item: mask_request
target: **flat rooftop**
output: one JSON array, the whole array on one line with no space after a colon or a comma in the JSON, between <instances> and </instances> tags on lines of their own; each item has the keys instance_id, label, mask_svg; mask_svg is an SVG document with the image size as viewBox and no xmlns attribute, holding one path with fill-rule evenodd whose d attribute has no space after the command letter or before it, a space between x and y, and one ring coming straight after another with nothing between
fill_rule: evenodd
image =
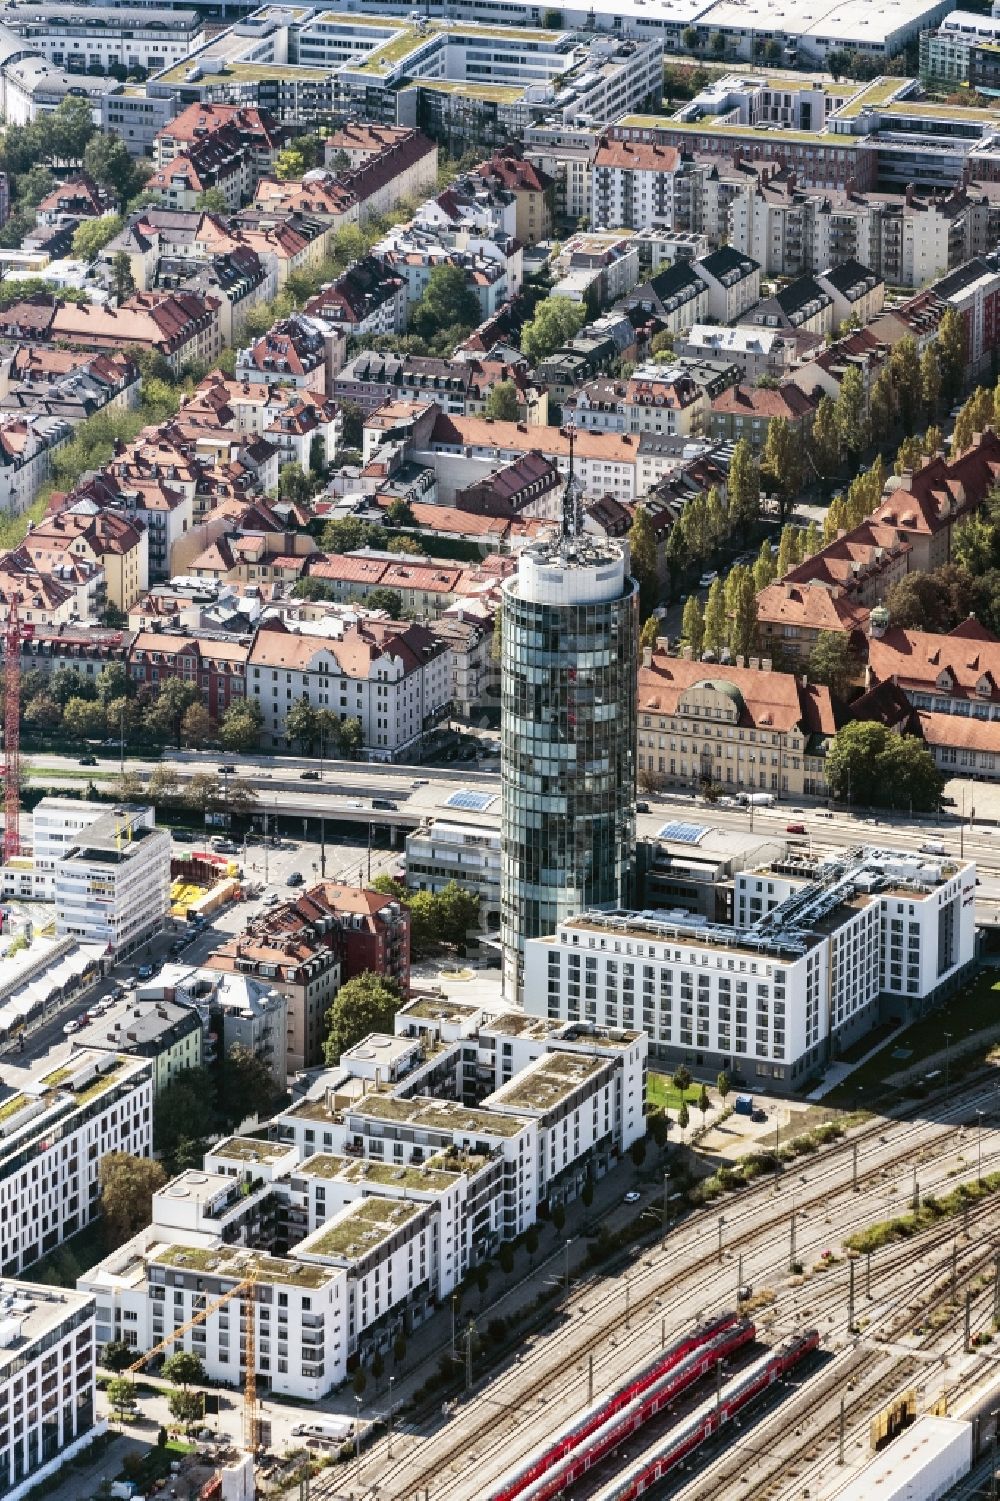
<instances>
[{"instance_id":1,"label":"flat rooftop","mask_svg":"<svg viewBox=\"0 0 1000 1501\"><path fill-rule=\"evenodd\" d=\"M352 1184L371 1184L377 1187L389 1187L433 1193L443 1193L453 1186L462 1169L460 1165L449 1171L440 1166L395 1164L329 1154L316 1154L295 1168L293 1176L333 1179ZM434 1163L443 1163L444 1155L438 1154Z\"/></svg>"},{"instance_id":2,"label":"flat rooftop","mask_svg":"<svg viewBox=\"0 0 1000 1501\"><path fill-rule=\"evenodd\" d=\"M525 1122L512 1116L486 1110L469 1108L457 1102L426 1097L403 1099L376 1093L370 1093L350 1106L349 1114L443 1132L461 1132L507 1138L515 1136L524 1128Z\"/></svg>"},{"instance_id":3,"label":"flat rooftop","mask_svg":"<svg viewBox=\"0 0 1000 1501\"><path fill-rule=\"evenodd\" d=\"M273 1162L287 1155L292 1149L289 1144L243 1136L234 1136L210 1148L208 1155L242 1163Z\"/></svg>"},{"instance_id":4,"label":"flat rooftop","mask_svg":"<svg viewBox=\"0 0 1000 1501\"><path fill-rule=\"evenodd\" d=\"M242 1247L221 1246L210 1248L174 1245L156 1248L150 1255L148 1262L182 1271L213 1276L229 1281L242 1281L252 1273L257 1280L275 1284L296 1285L306 1288L320 1288L336 1275L331 1269L286 1258L276 1257Z\"/></svg>"},{"instance_id":5,"label":"flat rooftop","mask_svg":"<svg viewBox=\"0 0 1000 1501\"><path fill-rule=\"evenodd\" d=\"M429 996L416 999L405 1004L397 1014L404 1017L414 1017L421 1020L459 1022L471 1020L482 1008L475 1003L452 1000L444 996L434 997Z\"/></svg>"},{"instance_id":6,"label":"flat rooftop","mask_svg":"<svg viewBox=\"0 0 1000 1501\"><path fill-rule=\"evenodd\" d=\"M55 1330L68 1319L94 1307L92 1296L84 1293L4 1278L0 1283L0 1324L11 1323L11 1340L0 1348L0 1380L6 1379L8 1368L22 1361L27 1348ZM18 1334L13 1333L14 1324L19 1326Z\"/></svg>"},{"instance_id":7,"label":"flat rooftop","mask_svg":"<svg viewBox=\"0 0 1000 1501\"><path fill-rule=\"evenodd\" d=\"M545 1054L520 1071L512 1080L488 1097L488 1102L497 1106L541 1114L549 1111L577 1089L607 1067L607 1059L577 1054L553 1052Z\"/></svg>"},{"instance_id":8,"label":"flat rooftop","mask_svg":"<svg viewBox=\"0 0 1000 1501\"><path fill-rule=\"evenodd\" d=\"M303 1256L314 1255L347 1264L360 1260L422 1213L424 1205L417 1203L374 1195L349 1203L339 1215L301 1242L298 1250Z\"/></svg>"},{"instance_id":9,"label":"flat rooftop","mask_svg":"<svg viewBox=\"0 0 1000 1501\"><path fill-rule=\"evenodd\" d=\"M192 1032L202 1024L198 1014L192 1007L165 1000L128 999L85 1026L73 1039L76 1047L112 1048L127 1051L131 1045L136 1048L168 1039L173 1032L188 1029Z\"/></svg>"}]
</instances>

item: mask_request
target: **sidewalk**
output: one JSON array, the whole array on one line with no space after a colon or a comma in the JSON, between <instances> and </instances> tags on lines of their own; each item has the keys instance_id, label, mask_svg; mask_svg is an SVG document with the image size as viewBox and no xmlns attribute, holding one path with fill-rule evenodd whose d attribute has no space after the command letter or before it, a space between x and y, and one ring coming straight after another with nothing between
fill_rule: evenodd
<instances>
[{"instance_id":1,"label":"sidewalk","mask_svg":"<svg viewBox=\"0 0 1000 1501\"><path fill-rule=\"evenodd\" d=\"M90 1501L90 1497L98 1497L102 1479L113 1480L120 1472L126 1456L131 1452L145 1454L149 1443L124 1435L114 1438L98 1459L89 1467L72 1469L59 1483L46 1484L45 1501Z\"/></svg>"}]
</instances>

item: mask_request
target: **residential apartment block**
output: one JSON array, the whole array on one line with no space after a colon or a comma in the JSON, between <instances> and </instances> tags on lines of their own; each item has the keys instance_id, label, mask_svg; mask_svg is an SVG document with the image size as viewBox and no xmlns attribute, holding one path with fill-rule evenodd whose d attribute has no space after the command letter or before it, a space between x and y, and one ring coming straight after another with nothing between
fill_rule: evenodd
<instances>
[{"instance_id":1,"label":"residential apartment block","mask_svg":"<svg viewBox=\"0 0 1000 1501\"><path fill-rule=\"evenodd\" d=\"M168 831L156 828L153 809L130 804L108 811L81 830L54 864L53 883L57 933L85 941L102 943L118 960L128 956L162 929L169 914L170 863L171 841Z\"/></svg>"},{"instance_id":2,"label":"residential apartment block","mask_svg":"<svg viewBox=\"0 0 1000 1501\"><path fill-rule=\"evenodd\" d=\"M91 1049L74 1055L62 1067L43 1069L6 1102L0 1142L0 1265L5 1276L16 1275L87 1224L98 1210L100 1158L109 1152L120 1151L146 1157L152 1152L152 1066L147 1060Z\"/></svg>"},{"instance_id":3,"label":"residential apartment block","mask_svg":"<svg viewBox=\"0 0 1000 1501\"><path fill-rule=\"evenodd\" d=\"M6 1279L0 1282L0 1322L6 1334L0 1355L0 1491L8 1501L19 1501L40 1488L86 1448L98 1434L95 1406L96 1345L94 1299L71 1290Z\"/></svg>"},{"instance_id":4,"label":"residential apartment block","mask_svg":"<svg viewBox=\"0 0 1000 1501\"><path fill-rule=\"evenodd\" d=\"M534 1224L540 1207L574 1197L644 1133L645 1037L637 1031L555 1024L506 1009L487 1017L477 1006L433 996L412 1001L397 1014L395 1035L370 1035L332 1067L303 1077L291 1105L269 1122L266 1138L234 1138L211 1149L202 1172L184 1173L153 1198L153 1224L80 1278L97 1303L98 1339L121 1337L141 1351L188 1320L201 1297L219 1296L253 1271L258 1378L273 1391L306 1400L321 1397L346 1378L349 1363L389 1349L396 1334L417 1327L476 1265ZM235 1381L239 1375L243 1300L235 1298L177 1341L201 1356L212 1379Z\"/></svg>"}]
</instances>

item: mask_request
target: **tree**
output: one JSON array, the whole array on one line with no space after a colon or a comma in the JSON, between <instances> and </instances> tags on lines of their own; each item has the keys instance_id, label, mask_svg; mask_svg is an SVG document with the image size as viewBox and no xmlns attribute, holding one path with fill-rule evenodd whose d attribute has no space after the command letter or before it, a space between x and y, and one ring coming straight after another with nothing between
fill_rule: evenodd
<instances>
[{"instance_id":1,"label":"tree","mask_svg":"<svg viewBox=\"0 0 1000 1501\"><path fill-rule=\"evenodd\" d=\"M715 31L711 38L711 48L714 54L721 57L725 53L726 47L726 37L724 32L720 31Z\"/></svg>"},{"instance_id":2,"label":"tree","mask_svg":"<svg viewBox=\"0 0 1000 1501\"><path fill-rule=\"evenodd\" d=\"M525 1237L525 1247L529 1257L529 1261L533 1261L534 1256L537 1252L539 1244L539 1233L536 1225L531 1225L527 1231Z\"/></svg>"},{"instance_id":3,"label":"tree","mask_svg":"<svg viewBox=\"0 0 1000 1501\"><path fill-rule=\"evenodd\" d=\"M678 1114L677 1119L678 1126L682 1133L682 1138L688 1127L690 1120L690 1113L686 1101L682 1101Z\"/></svg>"},{"instance_id":4,"label":"tree","mask_svg":"<svg viewBox=\"0 0 1000 1501\"><path fill-rule=\"evenodd\" d=\"M692 1077L688 1068L684 1065L680 1065L674 1072L671 1078L671 1082L674 1088L683 1096L692 1083Z\"/></svg>"},{"instance_id":5,"label":"tree","mask_svg":"<svg viewBox=\"0 0 1000 1501\"><path fill-rule=\"evenodd\" d=\"M423 295L410 314L409 323L411 329L424 338L432 338L446 329L456 328L467 332L481 322L481 309L478 296L468 284L464 268L449 264L432 267Z\"/></svg>"},{"instance_id":6,"label":"tree","mask_svg":"<svg viewBox=\"0 0 1000 1501\"><path fill-rule=\"evenodd\" d=\"M708 1109L710 1108L710 1099L706 1085L703 1083L700 1090L698 1103L698 1107L702 1114L704 1124Z\"/></svg>"},{"instance_id":7,"label":"tree","mask_svg":"<svg viewBox=\"0 0 1000 1501\"><path fill-rule=\"evenodd\" d=\"M280 497L299 504L306 502L313 494L314 482L311 476L305 472L296 461L283 464L279 472L278 487Z\"/></svg>"},{"instance_id":8,"label":"tree","mask_svg":"<svg viewBox=\"0 0 1000 1501\"><path fill-rule=\"evenodd\" d=\"M713 485L709 489L705 501L705 524L711 552L716 553L728 536L729 528L728 514L718 487Z\"/></svg>"},{"instance_id":9,"label":"tree","mask_svg":"<svg viewBox=\"0 0 1000 1501\"><path fill-rule=\"evenodd\" d=\"M103 1346L99 1357L100 1363L104 1368L117 1373L122 1371L132 1364L135 1358L135 1352L127 1342L120 1339L110 1341Z\"/></svg>"},{"instance_id":10,"label":"tree","mask_svg":"<svg viewBox=\"0 0 1000 1501\"><path fill-rule=\"evenodd\" d=\"M659 591L656 542L649 511L640 503L635 506L632 524L628 534L628 541L632 573L640 586L640 613L648 616L657 603Z\"/></svg>"},{"instance_id":11,"label":"tree","mask_svg":"<svg viewBox=\"0 0 1000 1501\"><path fill-rule=\"evenodd\" d=\"M777 556L777 576L782 579L799 563L799 527L787 524L783 527L779 540L779 548Z\"/></svg>"},{"instance_id":12,"label":"tree","mask_svg":"<svg viewBox=\"0 0 1000 1501\"><path fill-rule=\"evenodd\" d=\"M835 407L838 437L841 449L852 465L856 462L865 446L865 420L863 379L859 367L851 365L843 373Z\"/></svg>"},{"instance_id":13,"label":"tree","mask_svg":"<svg viewBox=\"0 0 1000 1501\"><path fill-rule=\"evenodd\" d=\"M106 1395L112 1413L116 1415L119 1422L123 1422L127 1416L135 1412L137 1406L132 1379L121 1376L109 1381L106 1388Z\"/></svg>"},{"instance_id":14,"label":"tree","mask_svg":"<svg viewBox=\"0 0 1000 1501\"><path fill-rule=\"evenodd\" d=\"M926 416L929 421L933 421L937 415L942 389L942 374L936 342L932 341L925 348L920 358L921 395Z\"/></svg>"},{"instance_id":15,"label":"tree","mask_svg":"<svg viewBox=\"0 0 1000 1501\"><path fill-rule=\"evenodd\" d=\"M565 297L549 296L538 303L533 316L523 327L521 337L521 351L532 365L536 365L565 344L577 334L586 320L587 313L583 304L576 303Z\"/></svg>"},{"instance_id":16,"label":"tree","mask_svg":"<svg viewBox=\"0 0 1000 1501\"><path fill-rule=\"evenodd\" d=\"M699 42L699 37L697 29L691 26L687 26L682 32L681 36L682 44L687 51L692 52L697 50Z\"/></svg>"},{"instance_id":17,"label":"tree","mask_svg":"<svg viewBox=\"0 0 1000 1501\"><path fill-rule=\"evenodd\" d=\"M189 706L182 717L181 728L182 739L187 746L197 749L203 748L212 737L212 721L206 708L200 702Z\"/></svg>"},{"instance_id":18,"label":"tree","mask_svg":"<svg viewBox=\"0 0 1000 1501\"><path fill-rule=\"evenodd\" d=\"M966 356L966 343L964 322L962 317L954 307L947 305L942 315L937 331L935 340L941 377L941 396L946 403L954 402L961 392L965 382Z\"/></svg>"},{"instance_id":19,"label":"tree","mask_svg":"<svg viewBox=\"0 0 1000 1501\"><path fill-rule=\"evenodd\" d=\"M161 1164L150 1159L113 1151L102 1156L99 1166L100 1203L101 1211L115 1245L121 1245L139 1230L149 1225L152 1219L152 1195L166 1184L167 1177Z\"/></svg>"},{"instance_id":20,"label":"tree","mask_svg":"<svg viewBox=\"0 0 1000 1501\"><path fill-rule=\"evenodd\" d=\"M105 726L105 711L102 705L95 701L89 701L79 697L73 697L66 704L63 710L62 723L63 730L67 735L76 739L95 739L103 737Z\"/></svg>"},{"instance_id":21,"label":"tree","mask_svg":"<svg viewBox=\"0 0 1000 1501\"><path fill-rule=\"evenodd\" d=\"M197 1354L181 1348L164 1360L161 1370L163 1378L186 1391L190 1385L202 1383L206 1377L203 1362Z\"/></svg>"},{"instance_id":22,"label":"tree","mask_svg":"<svg viewBox=\"0 0 1000 1501\"><path fill-rule=\"evenodd\" d=\"M96 181L112 193L124 204L136 193L148 170L134 160L123 140L112 133L95 132L87 142L83 155L84 170Z\"/></svg>"},{"instance_id":23,"label":"tree","mask_svg":"<svg viewBox=\"0 0 1000 1501\"><path fill-rule=\"evenodd\" d=\"M940 633L949 632L975 612L979 603L977 580L966 567L951 563L929 573L911 573L904 576L889 592L886 603L893 624L905 628ZM985 562L980 572L986 574L988 566Z\"/></svg>"},{"instance_id":24,"label":"tree","mask_svg":"<svg viewBox=\"0 0 1000 1501\"><path fill-rule=\"evenodd\" d=\"M560 1201L554 1207L552 1213L552 1222L556 1231L561 1233L566 1224L566 1212L565 1205Z\"/></svg>"},{"instance_id":25,"label":"tree","mask_svg":"<svg viewBox=\"0 0 1000 1501\"><path fill-rule=\"evenodd\" d=\"M386 551L393 553L411 556L426 556L425 550L417 538L405 534L392 537L387 544Z\"/></svg>"},{"instance_id":26,"label":"tree","mask_svg":"<svg viewBox=\"0 0 1000 1501\"><path fill-rule=\"evenodd\" d=\"M639 638L639 647L640 651L655 649L658 638L660 623L655 616L650 615L642 625ZM55 710L58 716L58 705ZM496 618L500 618L499 611Z\"/></svg>"},{"instance_id":27,"label":"tree","mask_svg":"<svg viewBox=\"0 0 1000 1501\"><path fill-rule=\"evenodd\" d=\"M820 632L809 655L808 674L811 680L828 686L835 695L842 696L856 670L857 664L851 649L850 640L846 633L832 632Z\"/></svg>"},{"instance_id":28,"label":"tree","mask_svg":"<svg viewBox=\"0 0 1000 1501\"><path fill-rule=\"evenodd\" d=\"M729 645L732 654L748 657L756 648L757 624L756 600L752 571L741 565L735 565L726 580L726 606L729 619Z\"/></svg>"},{"instance_id":29,"label":"tree","mask_svg":"<svg viewBox=\"0 0 1000 1501\"><path fill-rule=\"evenodd\" d=\"M225 193L220 187L211 187L199 193L194 203L197 209L209 213L225 213L229 206Z\"/></svg>"},{"instance_id":30,"label":"tree","mask_svg":"<svg viewBox=\"0 0 1000 1501\"><path fill-rule=\"evenodd\" d=\"M120 216L111 214L82 221L74 232L72 242L72 255L79 260L94 261L107 244L122 231L123 221Z\"/></svg>"},{"instance_id":31,"label":"tree","mask_svg":"<svg viewBox=\"0 0 1000 1501\"><path fill-rule=\"evenodd\" d=\"M801 489L803 477L803 461L801 437L797 429L793 429L785 418L775 418L770 421L761 461L761 471L766 487L778 494L780 514L783 519L790 502Z\"/></svg>"},{"instance_id":32,"label":"tree","mask_svg":"<svg viewBox=\"0 0 1000 1501\"><path fill-rule=\"evenodd\" d=\"M287 735L289 740L297 744L301 753L311 756L318 734L318 719L317 712L310 703L307 697L304 696L287 711L285 721Z\"/></svg>"},{"instance_id":33,"label":"tree","mask_svg":"<svg viewBox=\"0 0 1000 1501\"><path fill-rule=\"evenodd\" d=\"M216 1130L215 1083L212 1075L204 1067L181 1070L158 1094L154 1122L154 1147L162 1156L170 1172L175 1173L188 1166L199 1166L204 1155L206 1138Z\"/></svg>"},{"instance_id":34,"label":"tree","mask_svg":"<svg viewBox=\"0 0 1000 1501\"><path fill-rule=\"evenodd\" d=\"M324 1042L324 1056L327 1064L335 1064L343 1054L371 1032L391 1032L395 1015L403 1000L398 988L390 979L370 971L365 971L348 980L339 990L327 1015L327 1032Z\"/></svg>"},{"instance_id":35,"label":"tree","mask_svg":"<svg viewBox=\"0 0 1000 1501\"><path fill-rule=\"evenodd\" d=\"M916 737L900 735L878 723L854 721L837 731L827 753L827 779L834 796L856 803L898 807L926 811L938 806L942 781L931 754Z\"/></svg>"},{"instance_id":36,"label":"tree","mask_svg":"<svg viewBox=\"0 0 1000 1501\"><path fill-rule=\"evenodd\" d=\"M760 500L760 485L759 470L748 441L742 437L735 445L730 463L728 478L729 513L734 530L743 537L759 520Z\"/></svg>"},{"instance_id":37,"label":"tree","mask_svg":"<svg viewBox=\"0 0 1000 1501\"><path fill-rule=\"evenodd\" d=\"M367 1385L367 1374L364 1367L359 1365L354 1372L352 1380L352 1385L355 1395L359 1397L362 1396Z\"/></svg>"},{"instance_id":38,"label":"tree","mask_svg":"<svg viewBox=\"0 0 1000 1501\"><path fill-rule=\"evenodd\" d=\"M731 1089L731 1085L728 1073L723 1071L717 1075L716 1087L721 1101L724 1103L727 1096Z\"/></svg>"},{"instance_id":39,"label":"tree","mask_svg":"<svg viewBox=\"0 0 1000 1501\"><path fill-rule=\"evenodd\" d=\"M347 759L355 759L363 746L363 730L360 720L356 717L350 717L341 722L341 755Z\"/></svg>"},{"instance_id":40,"label":"tree","mask_svg":"<svg viewBox=\"0 0 1000 1501\"><path fill-rule=\"evenodd\" d=\"M304 157L296 147L292 146L280 152L276 158L274 170L276 178L280 181L300 180L307 169Z\"/></svg>"},{"instance_id":41,"label":"tree","mask_svg":"<svg viewBox=\"0 0 1000 1501\"><path fill-rule=\"evenodd\" d=\"M503 1241L499 1249L498 1256L501 1269L506 1277L512 1274L514 1267L514 1251L509 1241Z\"/></svg>"},{"instance_id":42,"label":"tree","mask_svg":"<svg viewBox=\"0 0 1000 1501\"><path fill-rule=\"evenodd\" d=\"M699 658L702 652L704 637L704 623L702 609L699 599L696 595L690 595L684 607L682 619L682 637L691 648L694 659Z\"/></svg>"},{"instance_id":43,"label":"tree","mask_svg":"<svg viewBox=\"0 0 1000 1501\"><path fill-rule=\"evenodd\" d=\"M836 472L840 461L839 436L839 427L835 403L829 395L824 395L819 401L810 432L810 441L813 460L821 475L826 477Z\"/></svg>"},{"instance_id":44,"label":"tree","mask_svg":"<svg viewBox=\"0 0 1000 1501\"><path fill-rule=\"evenodd\" d=\"M872 385L869 395L869 429L874 441L878 441L889 434L895 425L896 409L895 393L890 367L886 363L879 372Z\"/></svg>"},{"instance_id":45,"label":"tree","mask_svg":"<svg viewBox=\"0 0 1000 1501\"><path fill-rule=\"evenodd\" d=\"M97 675L95 686L98 698L105 704L128 695L130 687L128 675L124 666L119 663L108 663Z\"/></svg>"},{"instance_id":46,"label":"tree","mask_svg":"<svg viewBox=\"0 0 1000 1501\"><path fill-rule=\"evenodd\" d=\"M706 648L718 654L727 642L727 625L724 590L722 580L717 576L710 587L704 613L703 630L703 643Z\"/></svg>"},{"instance_id":47,"label":"tree","mask_svg":"<svg viewBox=\"0 0 1000 1501\"><path fill-rule=\"evenodd\" d=\"M237 753L245 753L256 749L263 726L263 715L256 700L250 699L232 703L223 718L220 728L220 738L225 749Z\"/></svg>"},{"instance_id":48,"label":"tree","mask_svg":"<svg viewBox=\"0 0 1000 1501\"><path fill-rule=\"evenodd\" d=\"M668 533L665 551L665 559L670 574L671 588L675 587L676 583L690 564L691 556L686 536L683 514L673 524Z\"/></svg>"},{"instance_id":49,"label":"tree","mask_svg":"<svg viewBox=\"0 0 1000 1501\"><path fill-rule=\"evenodd\" d=\"M24 723L42 731L56 729L62 722L62 708L56 700L43 693L35 696L23 704L22 717Z\"/></svg>"},{"instance_id":50,"label":"tree","mask_svg":"<svg viewBox=\"0 0 1000 1501\"><path fill-rule=\"evenodd\" d=\"M381 534L381 528L359 518L351 516L327 522L320 536L320 546L326 553L348 553L360 550L368 546L377 545Z\"/></svg>"},{"instance_id":51,"label":"tree","mask_svg":"<svg viewBox=\"0 0 1000 1501\"><path fill-rule=\"evenodd\" d=\"M90 99L79 95L66 95L45 123L47 136L47 159L69 165L82 164L86 147L96 132L92 116Z\"/></svg>"},{"instance_id":52,"label":"tree","mask_svg":"<svg viewBox=\"0 0 1000 1501\"><path fill-rule=\"evenodd\" d=\"M397 590L384 587L378 587L369 591L364 600L367 607L373 610L384 610L391 619L397 620L401 618L403 609L401 593Z\"/></svg>"},{"instance_id":53,"label":"tree","mask_svg":"<svg viewBox=\"0 0 1000 1501\"><path fill-rule=\"evenodd\" d=\"M177 796L179 787L179 780L177 772L170 766L165 763L155 766L149 777L146 787L146 792L150 801L157 805L170 801Z\"/></svg>"},{"instance_id":54,"label":"tree","mask_svg":"<svg viewBox=\"0 0 1000 1501\"><path fill-rule=\"evenodd\" d=\"M434 895L434 913L441 942L453 946L464 954L469 932L475 932L478 926L480 898L451 879L442 890Z\"/></svg>"},{"instance_id":55,"label":"tree","mask_svg":"<svg viewBox=\"0 0 1000 1501\"><path fill-rule=\"evenodd\" d=\"M916 424L916 418L921 402L921 379L920 358L916 341L911 335L907 335L894 346L891 353L889 363L900 419L905 431L912 431Z\"/></svg>"},{"instance_id":56,"label":"tree","mask_svg":"<svg viewBox=\"0 0 1000 1501\"><path fill-rule=\"evenodd\" d=\"M775 560L771 550L769 541L765 538L761 545L760 551L753 567L753 579L755 592L759 593L775 580L776 574Z\"/></svg>"},{"instance_id":57,"label":"tree","mask_svg":"<svg viewBox=\"0 0 1000 1501\"><path fill-rule=\"evenodd\" d=\"M219 1108L225 1123L235 1127L252 1114L263 1120L270 1115L279 1093L279 1089L274 1074L266 1057L241 1044L234 1044L223 1055L219 1091Z\"/></svg>"},{"instance_id":58,"label":"tree","mask_svg":"<svg viewBox=\"0 0 1000 1501\"><path fill-rule=\"evenodd\" d=\"M168 1408L175 1421L183 1424L186 1431L204 1415L204 1397L202 1393L176 1390L168 1394Z\"/></svg>"},{"instance_id":59,"label":"tree","mask_svg":"<svg viewBox=\"0 0 1000 1501\"><path fill-rule=\"evenodd\" d=\"M492 388L485 404L485 416L494 420L516 422L519 414L519 400L517 387L512 380L502 380Z\"/></svg>"}]
</instances>

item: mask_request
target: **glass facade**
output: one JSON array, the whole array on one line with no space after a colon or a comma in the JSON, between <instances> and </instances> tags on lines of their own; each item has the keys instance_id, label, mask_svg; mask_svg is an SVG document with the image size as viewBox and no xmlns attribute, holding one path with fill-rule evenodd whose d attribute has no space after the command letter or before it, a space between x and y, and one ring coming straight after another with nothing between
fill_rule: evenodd
<instances>
[{"instance_id":1,"label":"glass facade","mask_svg":"<svg viewBox=\"0 0 1000 1501\"><path fill-rule=\"evenodd\" d=\"M636 685L639 590L618 561L619 579L614 597L575 599L573 567L566 568L565 589L560 589L558 568L548 577L557 581L544 603L527 597L515 578L504 585L502 633L502 820L501 921L505 993L512 999L518 995L525 940L553 932L559 921L588 908L627 906L631 898L635 861Z\"/></svg>"}]
</instances>

